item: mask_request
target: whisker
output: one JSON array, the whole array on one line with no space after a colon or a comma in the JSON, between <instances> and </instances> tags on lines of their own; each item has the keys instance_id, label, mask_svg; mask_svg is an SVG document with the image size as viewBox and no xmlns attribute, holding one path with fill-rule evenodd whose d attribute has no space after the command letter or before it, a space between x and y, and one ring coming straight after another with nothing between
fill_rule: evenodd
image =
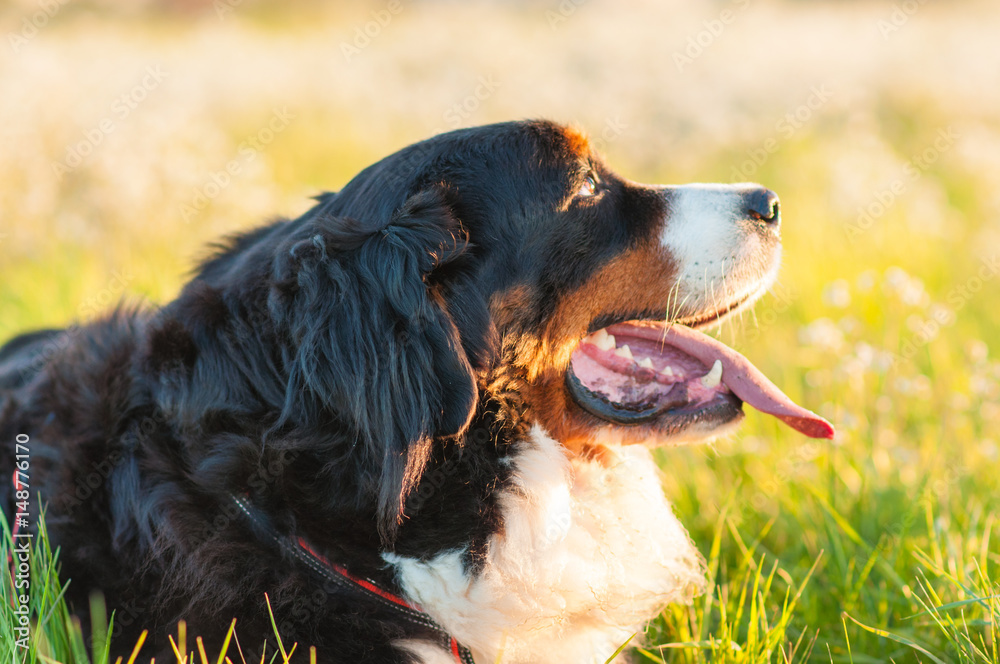
<instances>
[{"instance_id":1,"label":"whisker","mask_svg":"<svg viewBox=\"0 0 1000 664\"><path fill-rule=\"evenodd\" d=\"M706 266L705 273L705 280L708 284L712 307L713 311L718 311L720 307L719 306L717 297L716 297L714 280L709 280L707 272L708 268Z\"/></svg>"},{"instance_id":2,"label":"whisker","mask_svg":"<svg viewBox=\"0 0 1000 664\"><path fill-rule=\"evenodd\" d=\"M732 300L725 267L726 259L722 259L720 268L722 284L723 300L727 307ZM728 321L729 324L731 337L730 344L735 343L736 335L736 331L732 317L724 314L728 320L723 322L720 328L720 336L723 334L722 329Z\"/></svg>"},{"instance_id":3,"label":"whisker","mask_svg":"<svg viewBox=\"0 0 1000 664\"><path fill-rule=\"evenodd\" d=\"M674 309L674 304L679 291L679 281L673 284L668 292L666 312L666 318L665 322L668 322L675 317L676 317L677 313Z\"/></svg>"}]
</instances>

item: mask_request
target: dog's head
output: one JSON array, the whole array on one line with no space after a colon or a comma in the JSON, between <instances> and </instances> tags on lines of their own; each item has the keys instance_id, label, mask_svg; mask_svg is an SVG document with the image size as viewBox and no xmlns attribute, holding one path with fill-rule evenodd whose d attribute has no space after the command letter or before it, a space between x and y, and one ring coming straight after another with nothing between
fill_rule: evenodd
<instances>
[{"instance_id":1,"label":"dog's head","mask_svg":"<svg viewBox=\"0 0 1000 664\"><path fill-rule=\"evenodd\" d=\"M830 436L828 423L791 403L741 355L697 331L749 306L774 280L781 254L779 204L775 193L755 185L643 185L615 175L578 131L547 122L515 122L457 131L415 144L371 166L301 219L281 248L273 299L289 298L295 353L286 409L311 408L310 419L329 409L354 429L360 444L378 457L381 513L387 524L398 519L404 498L418 479L435 441L460 438L493 383L520 392L521 418L541 425L575 454L600 441L676 443L718 435L741 419L743 401L777 416L811 436Z\"/></svg>"}]
</instances>

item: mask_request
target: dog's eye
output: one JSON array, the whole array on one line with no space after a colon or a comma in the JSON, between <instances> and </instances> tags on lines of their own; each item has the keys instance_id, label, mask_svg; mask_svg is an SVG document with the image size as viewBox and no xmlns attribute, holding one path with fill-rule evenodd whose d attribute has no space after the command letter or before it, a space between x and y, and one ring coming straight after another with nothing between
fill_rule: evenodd
<instances>
[{"instance_id":1,"label":"dog's eye","mask_svg":"<svg viewBox=\"0 0 1000 664\"><path fill-rule=\"evenodd\" d=\"M579 197L591 197L597 194L597 180L591 175L587 175L576 195Z\"/></svg>"}]
</instances>

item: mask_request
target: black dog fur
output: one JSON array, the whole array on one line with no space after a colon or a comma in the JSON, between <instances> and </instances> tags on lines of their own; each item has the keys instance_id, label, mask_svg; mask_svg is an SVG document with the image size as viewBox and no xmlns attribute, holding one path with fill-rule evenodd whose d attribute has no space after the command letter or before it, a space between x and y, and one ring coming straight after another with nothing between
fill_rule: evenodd
<instances>
[{"instance_id":1,"label":"black dog fur","mask_svg":"<svg viewBox=\"0 0 1000 664\"><path fill-rule=\"evenodd\" d=\"M646 236L663 212L661 199L606 174L607 198L600 206L562 205L575 186L579 156L564 128L547 122L522 122L452 132L412 146L364 170L337 194L325 194L308 213L238 235L218 248L174 301L154 311L126 306L80 327L34 333L11 340L0 352L0 470L11 477L15 435L30 437L31 491L47 502L48 533L61 551L62 575L71 581L67 599L84 615L90 593L100 590L115 613L115 654L128 653L143 628L152 630L143 655L173 661L167 636L181 618L214 649L235 616L247 661L259 660L259 640L272 632L263 599L267 592L285 640L317 646L322 662L407 662L411 657L391 644L398 639L427 636L380 605L336 587L327 587L277 549L232 507L231 494L248 495L278 533L306 537L331 559L397 593L400 589L376 553L380 550L424 558L456 546L469 546L467 565L473 570L489 536L503 526L495 495L510 473L501 460L525 433L523 368L510 360L519 339L537 338L560 298L627 247ZM1 504L9 520L14 508L13 491L4 485Z\"/></svg>"}]
</instances>

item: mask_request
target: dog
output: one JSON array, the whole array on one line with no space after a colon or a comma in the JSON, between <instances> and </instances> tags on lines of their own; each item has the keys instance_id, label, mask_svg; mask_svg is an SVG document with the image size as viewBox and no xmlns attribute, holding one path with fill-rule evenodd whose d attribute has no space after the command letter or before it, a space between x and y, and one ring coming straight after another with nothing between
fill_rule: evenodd
<instances>
[{"instance_id":1,"label":"dog","mask_svg":"<svg viewBox=\"0 0 1000 664\"><path fill-rule=\"evenodd\" d=\"M603 662L668 604L689 602L706 588L706 565L664 495L649 448L705 440L733 430L748 404L813 437L832 437L831 424L792 402L745 358L701 331L751 306L776 278L781 252L779 198L754 184L657 186L634 183L610 171L580 130L545 121L521 121L457 130L412 145L359 172L340 192L321 195L306 214L236 235L217 247L174 301L156 309L125 305L85 326L24 334L0 349L0 471L15 473L15 439L30 456L30 470L1 491L8 521L14 513L16 490L28 486L47 503L47 532L60 553L71 606L82 615L92 592L101 592L115 613L113 652L128 654L143 628L151 630L142 655L173 662L177 620L218 648L234 617L245 654L272 633L271 614L285 642L315 647L318 662Z\"/></svg>"}]
</instances>

